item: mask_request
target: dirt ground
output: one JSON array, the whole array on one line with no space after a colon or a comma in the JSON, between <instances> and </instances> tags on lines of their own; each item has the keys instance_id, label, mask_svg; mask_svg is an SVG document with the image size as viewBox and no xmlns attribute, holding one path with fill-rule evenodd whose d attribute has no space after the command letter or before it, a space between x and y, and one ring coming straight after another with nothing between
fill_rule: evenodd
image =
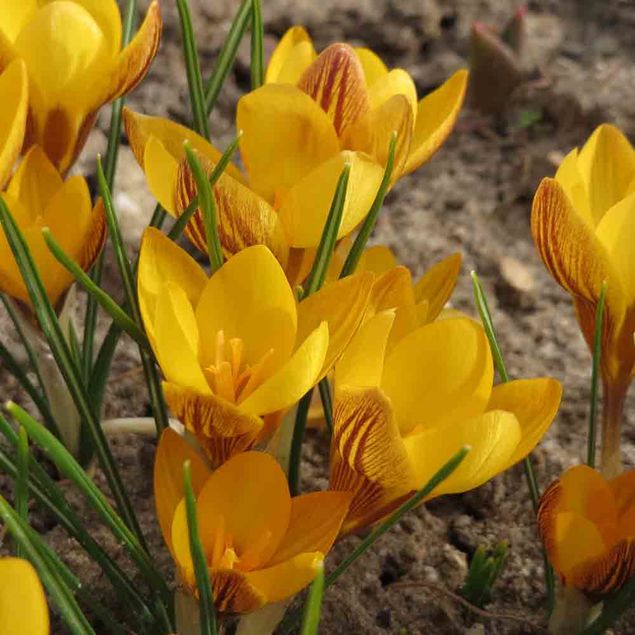
<instances>
[{"instance_id":1,"label":"dirt ground","mask_svg":"<svg viewBox=\"0 0 635 635\"><path fill-rule=\"evenodd\" d=\"M452 304L474 314L469 270L476 269L485 284L510 375L515 378L551 375L565 383L564 403L555 423L532 457L542 489L565 468L581 461L585 451L591 357L583 343L567 297L546 273L534 250L529 231L530 200L541 177L552 174L563 153L583 142L595 125L605 120L619 124L632 139L635 134L635 5L627 0L540 0L529 3L527 80L504 117L488 118L466 109L450 140L428 165L404 180L390 193L373 241L389 244L417 276L436 260L457 250L463 254L463 269ZM407 517L358 562L326 595L320 633L380 634L539 633L544 626L543 564L522 468L518 466L475 491L435 501ZM517 4L510 0L263 0L268 52L290 24L305 24L319 49L338 39L372 47L391 66L403 66L414 76L420 96L435 88L453 71L467 64L469 26L475 20L501 25ZM187 121L187 91L174 3L163 0L165 27L162 48L147 79L128 101L132 108ZM169 573L171 567L154 519L151 477L154 443L127 436L112 442L153 549ZM503 538L511 543L510 554L486 615L469 612L447 593L461 588L470 558L478 544L492 545ZM134 346L126 341L117 354L106 402L106 417L147 416L148 406ZM127 148L123 148L115 197L132 251L153 207L141 174ZM209 72L238 4L237 0L191 0L204 68ZM222 147L232 138L235 101L249 86L249 46L245 40L235 69L223 90L211 123L214 141ZM117 612L117 603L106 583L49 517L34 512L33 522ZM323 434L311 432L305 455L303 484L307 490L325 487L327 440ZM635 467L634 398L633 393L626 409L624 456L627 469ZM105 147L106 111L80 166L88 174L92 174L94 151ZM338 545L327 561L330 568L354 546L355 537ZM13 379L2 373L2 399L19 397ZM635 633L635 615L622 621L614 633ZM117 554L117 545L91 518L98 536Z\"/></svg>"}]
</instances>

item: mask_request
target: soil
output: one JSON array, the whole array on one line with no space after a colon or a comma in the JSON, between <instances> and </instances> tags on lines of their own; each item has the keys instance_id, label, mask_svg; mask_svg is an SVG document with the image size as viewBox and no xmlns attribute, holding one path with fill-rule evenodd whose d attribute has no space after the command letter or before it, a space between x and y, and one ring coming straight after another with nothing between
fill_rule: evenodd
<instances>
[{"instance_id":1,"label":"soil","mask_svg":"<svg viewBox=\"0 0 635 635\"><path fill-rule=\"evenodd\" d=\"M605 120L619 124L632 138L635 133L635 5L627 0L538 0L529 3L526 83L512 96L506 114L489 118L466 108L451 138L429 164L398 184L388 198L373 240L390 245L417 276L436 260L457 250L463 254L463 271L451 303L474 315L469 270L476 270L485 284L510 377L553 376L564 382L565 394L558 418L532 457L541 489L565 468L581 461L585 453L591 358L579 333L567 295L547 275L533 247L529 229L530 200L541 177L552 174L559 160L571 147L582 144L595 125ZM385 536L325 595L320 632L325 634L538 633L544 629L543 563L521 465L472 492L435 501L411 514ZM469 27L474 20L500 26L513 12L516 2L505 0L263 0L268 53L289 25L304 24L320 49L338 39L371 47L391 66L403 66L414 76L420 96L438 86L451 72L467 64ZM188 121L187 92L175 4L164 0L164 43L147 79L128 100L133 109ZM113 448L152 549L169 576L172 567L154 519L151 476L154 442L129 436L112 439ZM510 542L510 554L485 614L468 611L451 595L462 587L470 558L478 545L493 545L502 539ZM106 417L148 416L149 408L134 344L124 340L118 351L106 399ZM155 205L129 150L123 146L118 174L116 201L132 253ZM237 8L237 0L190 0L204 68L209 72ZM32 515L33 524L117 614L118 601L97 570L49 516L36 509ZM249 46L246 40L212 117L212 137L220 148L232 139L235 101L249 86ZM307 491L325 487L327 441L324 433L310 431L303 466L303 486ZM94 154L104 147L109 114L105 111L78 168L90 176L94 173ZM635 393L625 408L624 457L627 469L635 467ZM95 534L117 556L119 547L90 514L83 512ZM2 398L24 399L5 370L0 377ZM336 547L327 562L330 568L352 549L357 539L349 538ZM614 633L635 633L635 614L624 618ZM106 276L109 290L118 290L113 266Z\"/></svg>"}]
</instances>

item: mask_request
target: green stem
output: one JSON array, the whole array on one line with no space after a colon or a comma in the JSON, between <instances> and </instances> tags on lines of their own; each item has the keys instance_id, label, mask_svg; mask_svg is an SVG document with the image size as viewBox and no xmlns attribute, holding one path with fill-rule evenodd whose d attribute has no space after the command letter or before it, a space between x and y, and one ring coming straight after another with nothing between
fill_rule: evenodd
<instances>
[{"instance_id":1,"label":"green stem","mask_svg":"<svg viewBox=\"0 0 635 635\"><path fill-rule=\"evenodd\" d=\"M251 41L251 89L255 90L264 84L264 47L263 45L264 35L261 0L252 0L252 18Z\"/></svg>"},{"instance_id":2,"label":"green stem","mask_svg":"<svg viewBox=\"0 0 635 635\"><path fill-rule=\"evenodd\" d=\"M312 388L302 397L298 404L290 450L288 477L289 487L292 496L296 496L299 492L300 470L301 455L304 436L313 390Z\"/></svg>"}]
</instances>

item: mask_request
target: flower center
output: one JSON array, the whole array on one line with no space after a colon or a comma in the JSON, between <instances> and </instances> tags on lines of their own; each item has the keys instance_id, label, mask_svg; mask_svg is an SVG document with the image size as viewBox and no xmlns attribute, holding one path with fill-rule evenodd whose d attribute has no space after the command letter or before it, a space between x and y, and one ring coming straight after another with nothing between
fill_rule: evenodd
<instances>
[{"instance_id":1,"label":"flower center","mask_svg":"<svg viewBox=\"0 0 635 635\"><path fill-rule=\"evenodd\" d=\"M214 361L204 371L208 383L213 392L221 398L232 403L238 403L246 398L261 384L265 377L264 372L266 364L274 352L272 348L255 364L246 364L243 359L244 351L243 341L239 338L232 338L227 342L223 329L216 333Z\"/></svg>"}]
</instances>

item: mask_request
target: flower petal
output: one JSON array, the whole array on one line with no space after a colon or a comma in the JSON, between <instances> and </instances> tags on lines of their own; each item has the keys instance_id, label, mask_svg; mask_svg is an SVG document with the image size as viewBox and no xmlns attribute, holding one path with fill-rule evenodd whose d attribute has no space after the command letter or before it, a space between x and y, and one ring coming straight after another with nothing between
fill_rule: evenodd
<instances>
[{"instance_id":1,"label":"flower petal","mask_svg":"<svg viewBox=\"0 0 635 635\"><path fill-rule=\"evenodd\" d=\"M405 168L406 173L412 172L429 160L445 141L451 132L455 124L465 97L468 75L467 71L459 70L452 75L442 86L422 99L418 105L410 155Z\"/></svg>"},{"instance_id":2,"label":"flower petal","mask_svg":"<svg viewBox=\"0 0 635 635\"><path fill-rule=\"evenodd\" d=\"M329 344L328 349L322 370L322 376L329 372L333 365L340 357L363 320L373 284L374 275L366 272L352 275L328 284L299 303L298 308L298 330L297 341L301 342L316 328L323 322L328 324Z\"/></svg>"},{"instance_id":3,"label":"flower petal","mask_svg":"<svg viewBox=\"0 0 635 635\"><path fill-rule=\"evenodd\" d=\"M629 187L635 176L635 151L629 142L619 129L609 124L603 124L597 128L580 151L578 157L578 167L585 182L592 216L595 224L599 223L605 212L626 195Z\"/></svg>"},{"instance_id":4,"label":"flower petal","mask_svg":"<svg viewBox=\"0 0 635 635\"><path fill-rule=\"evenodd\" d=\"M99 26L107 41L109 42L112 55L118 53L121 46L122 30L122 26L121 15L116 0L72 0L88 11Z\"/></svg>"},{"instance_id":5,"label":"flower petal","mask_svg":"<svg viewBox=\"0 0 635 635\"><path fill-rule=\"evenodd\" d=\"M362 47L357 47L354 50L362 66L367 87L370 87L383 77L388 74L388 69L382 60L370 49Z\"/></svg>"},{"instance_id":6,"label":"flower petal","mask_svg":"<svg viewBox=\"0 0 635 635\"><path fill-rule=\"evenodd\" d=\"M287 481L283 470L271 455L261 452L245 452L234 456L216 470L206 482L197 499L200 535L204 547L209 555L211 546L210 541L219 528L232 539L232 544L243 570L254 569L267 563L279 547L289 525L291 510L291 501ZM248 563L243 559L249 555L251 561Z\"/></svg>"},{"instance_id":7,"label":"flower petal","mask_svg":"<svg viewBox=\"0 0 635 635\"><path fill-rule=\"evenodd\" d=\"M271 566L283 562L303 553L314 552L328 553L339 533L343 521L348 511L352 495L348 492L322 491L294 497L291 501L291 514L288 529L278 549L271 559L267 564Z\"/></svg>"},{"instance_id":8,"label":"flower petal","mask_svg":"<svg viewBox=\"0 0 635 635\"><path fill-rule=\"evenodd\" d=\"M240 409L247 413L255 415L271 413L287 408L295 403L313 386L318 382L323 368L329 344L329 330L326 322L322 322L300 345L286 362L273 374L240 403Z\"/></svg>"},{"instance_id":9,"label":"flower petal","mask_svg":"<svg viewBox=\"0 0 635 635\"><path fill-rule=\"evenodd\" d=\"M240 142L241 155L250 178L250 186L272 204L302 178L322 163L339 152L339 141L329 117L311 98L298 88L285 84L269 84L245 95L238 102L236 127L244 132Z\"/></svg>"},{"instance_id":10,"label":"flower petal","mask_svg":"<svg viewBox=\"0 0 635 635\"><path fill-rule=\"evenodd\" d=\"M382 388L391 400L396 418L403 433L409 432L418 426L436 428L445 424L475 417L483 412L490 396L493 379L493 363L487 338L480 324L468 319L453 319L434 322L420 327L399 341L386 359L382 381Z\"/></svg>"},{"instance_id":11,"label":"flower petal","mask_svg":"<svg viewBox=\"0 0 635 635\"><path fill-rule=\"evenodd\" d=\"M207 281L207 277L202 269L189 254L156 228L149 227L144 232L141 242L138 272L138 296L140 308L146 331L150 337L154 337L154 324L158 297L166 282L171 281L184 291L192 306L196 306L202 291Z\"/></svg>"},{"instance_id":12,"label":"flower petal","mask_svg":"<svg viewBox=\"0 0 635 635\"><path fill-rule=\"evenodd\" d=\"M18 199L29 213L32 221L43 213L49 201L61 187L63 183L62 177L40 146L33 146L27 153L18 167L7 188L9 195Z\"/></svg>"},{"instance_id":13,"label":"flower petal","mask_svg":"<svg viewBox=\"0 0 635 635\"><path fill-rule=\"evenodd\" d=\"M163 391L165 399L173 415L183 423L188 431L193 434L208 457L213 467L217 467L225 462L233 455L251 448L257 441L263 429L263 421L258 417L247 414L228 402L212 394L202 394L168 382L163 382Z\"/></svg>"},{"instance_id":14,"label":"flower petal","mask_svg":"<svg viewBox=\"0 0 635 635\"><path fill-rule=\"evenodd\" d=\"M378 108L387 102L392 96L401 95L405 97L412 111L412 121L414 121L417 115L417 91L413 80L409 73L403 69L398 68L390 71L378 81L374 83L368 92L370 103L370 107L374 109Z\"/></svg>"},{"instance_id":15,"label":"flower petal","mask_svg":"<svg viewBox=\"0 0 635 635\"><path fill-rule=\"evenodd\" d=\"M343 151L321 164L294 185L283 198L279 213L291 246L296 247L316 247L319 243L335 192L337 184L345 164L350 163L351 168L341 224L337 238L342 238L352 231L367 215L378 191L383 175L383 168L368 156L358 152Z\"/></svg>"},{"instance_id":16,"label":"flower petal","mask_svg":"<svg viewBox=\"0 0 635 635\"><path fill-rule=\"evenodd\" d=\"M0 560L0 631L5 635L49 635L49 619L47 603L42 585L34 568L28 561L17 558L5 557Z\"/></svg>"},{"instance_id":17,"label":"flower petal","mask_svg":"<svg viewBox=\"0 0 635 635\"><path fill-rule=\"evenodd\" d=\"M366 87L363 68L353 48L346 44L336 42L324 50L303 74L298 83L298 87L310 96L332 120L337 134L341 136L343 132L369 109L369 100Z\"/></svg>"},{"instance_id":18,"label":"flower petal","mask_svg":"<svg viewBox=\"0 0 635 635\"><path fill-rule=\"evenodd\" d=\"M579 168L579 164L578 160L579 152L578 148L574 148L565 157L558 168L554 179L562 186L574 209L591 227L595 227L596 223L591 213L590 202L585 182Z\"/></svg>"},{"instance_id":19,"label":"flower petal","mask_svg":"<svg viewBox=\"0 0 635 635\"><path fill-rule=\"evenodd\" d=\"M358 266L358 270L365 271L370 271L377 274L383 273L397 266L397 260L394 254L389 247L382 245L375 245L364 250Z\"/></svg>"},{"instance_id":20,"label":"flower petal","mask_svg":"<svg viewBox=\"0 0 635 635\"><path fill-rule=\"evenodd\" d=\"M442 466L464 446L470 446L470 451L456 470L434 490L430 498L438 497L443 494L465 492L481 485L506 469L510 464L510 458L521 439L520 425L512 413L496 410L476 417L429 427L404 439L404 444L411 463L416 471L418 488L423 487Z\"/></svg>"},{"instance_id":21,"label":"flower petal","mask_svg":"<svg viewBox=\"0 0 635 635\"><path fill-rule=\"evenodd\" d=\"M242 361L247 364L258 364L267 354L268 358L265 371L265 377L269 376L288 359L295 345L297 325L297 312L295 298L281 267L271 252L262 245L249 247L230 258L208 281L201 295L196 311L196 316L200 332L205 334L200 343L200 359L203 367L207 367L216 357L216 334L222 330L227 342L234 338L240 338L243 343Z\"/></svg>"},{"instance_id":22,"label":"flower petal","mask_svg":"<svg viewBox=\"0 0 635 635\"><path fill-rule=\"evenodd\" d=\"M414 292L417 303L426 301L428 305L427 321L433 321L438 316L453 292L461 268L461 254L455 253L431 266L415 285Z\"/></svg>"},{"instance_id":23,"label":"flower petal","mask_svg":"<svg viewBox=\"0 0 635 635\"><path fill-rule=\"evenodd\" d=\"M157 516L166 543L172 551L171 540L173 519L177 507L184 495L183 464L189 460L191 465L192 485L195 496L197 496L211 472L201 457L192 446L173 430L168 427L160 436L156 452L154 467L154 494Z\"/></svg>"},{"instance_id":24,"label":"flower petal","mask_svg":"<svg viewBox=\"0 0 635 635\"><path fill-rule=\"evenodd\" d=\"M20 60L15 60L0 74L0 93L3 97L0 107L0 189L4 185L22 148L27 118L28 100L28 79L24 62Z\"/></svg>"},{"instance_id":25,"label":"flower petal","mask_svg":"<svg viewBox=\"0 0 635 635\"><path fill-rule=\"evenodd\" d=\"M356 388L380 386L387 343L395 318L394 311L385 311L375 315L362 325L352 339L335 368L335 384L337 392L342 387L352 387Z\"/></svg>"},{"instance_id":26,"label":"flower petal","mask_svg":"<svg viewBox=\"0 0 635 635\"><path fill-rule=\"evenodd\" d=\"M337 391L334 407L334 428L331 443L330 489L351 492L353 496L343 531L348 532L375 522L396 507L407 494L414 489L414 473L391 410L390 402L380 389L374 388L355 389L346 387Z\"/></svg>"},{"instance_id":27,"label":"flower petal","mask_svg":"<svg viewBox=\"0 0 635 635\"><path fill-rule=\"evenodd\" d=\"M319 552L301 554L268 568L245 572L245 578L249 584L253 588L265 598L267 603L279 602L294 595L311 583L323 565L323 554Z\"/></svg>"},{"instance_id":28,"label":"flower petal","mask_svg":"<svg viewBox=\"0 0 635 635\"><path fill-rule=\"evenodd\" d=\"M410 104L404 95L398 94L393 96L377 107L367 111L348 127L342 137L342 147L352 150L363 151L370 155L381 165L385 167L388 160L391 139L393 132L397 133L393 174L393 180L397 179L402 172L410 152L414 118Z\"/></svg>"},{"instance_id":29,"label":"flower petal","mask_svg":"<svg viewBox=\"0 0 635 635\"><path fill-rule=\"evenodd\" d=\"M300 26L294 26L286 31L273 52L266 70L265 83L287 83L296 85L303 73L315 59L317 55L310 37L304 28Z\"/></svg>"},{"instance_id":30,"label":"flower petal","mask_svg":"<svg viewBox=\"0 0 635 635\"><path fill-rule=\"evenodd\" d=\"M526 457L535 447L550 426L558 410L562 394L562 387L559 382L551 378L538 378L512 381L494 387L487 406L487 410L503 410L513 413L519 422L521 431L521 440L510 459L510 466Z\"/></svg>"}]
</instances>

